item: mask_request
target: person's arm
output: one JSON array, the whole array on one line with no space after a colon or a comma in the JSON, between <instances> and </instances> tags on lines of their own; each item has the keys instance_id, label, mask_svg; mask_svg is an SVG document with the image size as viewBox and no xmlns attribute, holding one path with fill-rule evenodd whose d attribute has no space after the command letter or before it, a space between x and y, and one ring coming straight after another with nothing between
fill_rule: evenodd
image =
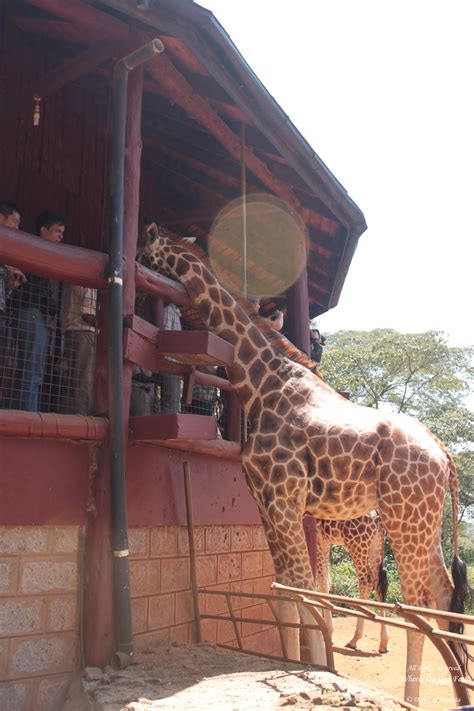
<instances>
[{"instance_id":1,"label":"person's arm","mask_svg":"<svg viewBox=\"0 0 474 711\"><path fill-rule=\"evenodd\" d=\"M12 289L17 288L23 284L27 281L26 275L18 268L7 265L5 265L5 279L7 288Z\"/></svg>"}]
</instances>

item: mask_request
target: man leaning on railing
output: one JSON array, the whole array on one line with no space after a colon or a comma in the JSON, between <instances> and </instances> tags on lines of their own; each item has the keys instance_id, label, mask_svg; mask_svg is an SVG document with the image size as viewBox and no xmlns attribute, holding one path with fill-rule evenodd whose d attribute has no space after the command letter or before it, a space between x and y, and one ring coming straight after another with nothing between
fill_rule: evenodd
<instances>
[{"instance_id":1,"label":"man leaning on railing","mask_svg":"<svg viewBox=\"0 0 474 711\"><path fill-rule=\"evenodd\" d=\"M48 329L54 329L57 312L57 303L51 290L49 278L31 274L27 274L26 282L12 292L10 303L14 331L17 337L16 348L16 361L10 408L30 411L38 411L40 390L43 378L45 357L48 341ZM58 212L43 212L36 220L37 234L43 239L57 243L62 242L65 226L65 217Z\"/></svg>"}]
</instances>

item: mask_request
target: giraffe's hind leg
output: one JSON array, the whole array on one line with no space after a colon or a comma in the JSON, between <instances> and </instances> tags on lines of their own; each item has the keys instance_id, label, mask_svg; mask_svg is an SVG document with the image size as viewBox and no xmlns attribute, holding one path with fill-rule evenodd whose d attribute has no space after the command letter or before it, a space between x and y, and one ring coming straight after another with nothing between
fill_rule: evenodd
<instances>
[{"instance_id":1,"label":"giraffe's hind leg","mask_svg":"<svg viewBox=\"0 0 474 711\"><path fill-rule=\"evenodd\" d=\"M406 604L421 607L428 607L434 605L431 593L430 564L430 554L431 540L425 540L421 543L414 545L413 541L419 541L419 520L411 520L399 521L383 519L397 564L403 601ZM412 630L407 630L407 649L404 699L408 702L418 706L422 669L422 660L425 634Z\"/></svg>"}]
</instances>

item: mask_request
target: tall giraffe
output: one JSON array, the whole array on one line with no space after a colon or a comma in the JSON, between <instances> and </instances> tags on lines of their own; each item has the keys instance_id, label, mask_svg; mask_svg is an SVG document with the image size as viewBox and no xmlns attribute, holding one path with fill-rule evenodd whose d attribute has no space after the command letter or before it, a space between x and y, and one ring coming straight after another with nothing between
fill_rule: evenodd
<instances>
[{"instance_id":1,"label":"tall giraffe","mask_svg":"<svg viewBox=\"0 0 474 711\"><path fill-rule=\"evenodd\" d=\"M331 583L330 576L330 545L342 545L349 553L354 564L358 580L360 598L367 600L373 589L379 601L385 601L387 586L387 576L383 566L385 531L380 517L375 510L356 519L342 520L329 520L315 519L315 535L314 557L312 564L317 584L321 592L330 592ZM358 617L354 637L344 646L356 650L358 641L363 637L364 617ZM387 625L381 623L379 653L386 653L389 636ZM331 616L324 614L331 634L333 630Z\"/></svg>"},{"instance_id":2,"label":"tall giraffe","mask_svg":"<svg viewBox=\"0 0 474 711\"><path fill-rule=\"evenodd\" d=\"M405 416L391 415L355 404L338 395L332 388L305 367L286 358L255 324L199 258L186 246L175 241L164 228L150 230L142 261L156 271L170 275L181 283L208 328L235 347L235 362L226 372L251 425L249 436L242 452L242 464L248 486L257 503L274 564L277 581L286 585L309 589L315 588L302 522L305 512L323 519L338 520L356 518L376 508L379 512L396 558L404 601L410 604L460 612L467 571L458 556L457 512L458 508L458 478L452 459L447 452L419 422ZM417 703L424 636L408 629L405 697ZM445 567L441 545L441 524L443 504L449 483L453 506L454 538L453 585ZM312 630L308 636L312 662L326 664L322 633ZM290 658L300 658L298 628L286 628L287 650ZM293 602L283 602L280 609L283 621L294 623L298 621L298 609ZM302 622L313 623L304 607L299 613Z\"/></svg>"}]
</instances>

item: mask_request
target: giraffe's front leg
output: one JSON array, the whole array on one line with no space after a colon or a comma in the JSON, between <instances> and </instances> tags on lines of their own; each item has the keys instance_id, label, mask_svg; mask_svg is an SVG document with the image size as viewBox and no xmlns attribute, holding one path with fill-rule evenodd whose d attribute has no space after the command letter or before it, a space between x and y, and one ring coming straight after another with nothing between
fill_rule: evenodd
<instances>
[{"instance_id":1,"label":"giraffe's front leg","mask_svg":"<svg viewBox=\"0 0 474 711\"><path fill-rule=\"evenodd\" d=\"M318 531L316 535L315 555L314 560L316 582L320 591L324 593L329 593L331 588L330 567L330 542L326 539L322 537ZM324 608L324 618L332 638L334 632L331 613L328 608Z\"/></svg>"},{"instance_id":2,"label":"giraffe's front leg","mask_svg":"<svg viewBox=\"0 0 474 711\"><path fill-rule=\"evenodd\" d=\"M275 567L275 574L277 582L289 586L311 590L315 589L303 528L302 519L296 520L293 513L293 520L284 520L278 523L262 513L262 520ZM279 601L279 608L280 622L294 624L301 623L311 625L315 625L315 619L307 609L289 601ZM324 639L322 633L318 630L305 630L312 663L323 666L327 665ZM292 659L299 660L301 655L299 629L295 627L283 627L283 635L286 648L286 655Z\"/></svg>"}]
</instances>

